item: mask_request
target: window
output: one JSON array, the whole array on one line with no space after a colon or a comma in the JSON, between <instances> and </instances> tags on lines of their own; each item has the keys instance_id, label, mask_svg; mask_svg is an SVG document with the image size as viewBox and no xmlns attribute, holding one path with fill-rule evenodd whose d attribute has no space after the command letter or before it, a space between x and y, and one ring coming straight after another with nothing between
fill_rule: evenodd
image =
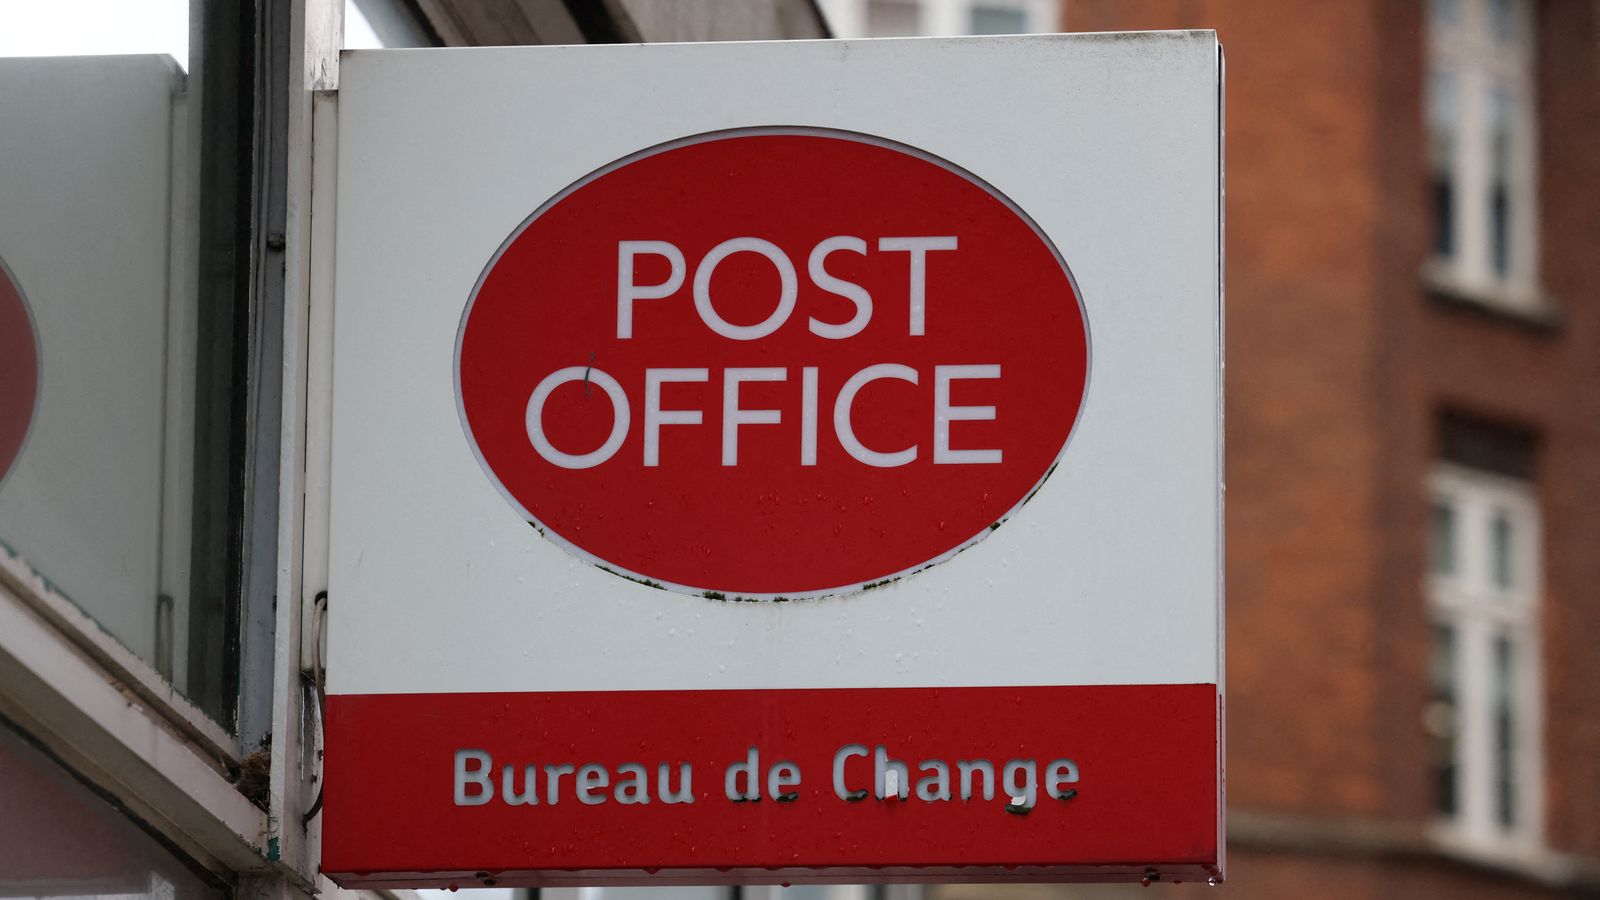
<instances>
[{"instance_id":1,"label":"window","mask_svg":"<svg viewBox=\"0 0 1600 900\"><path fill-rule=\"evenodd\" d=\"M1431 627L1430 698L1423 720L1432 740L1431 759L1433 798L1442 840L1488 856L1523 856L1538 847L1542 825L1538 617L1540 541L1538 504L1527 482L1468 467L1445 463L1435 472L1431 485L1431 559L1427 588Z\"/></svg>"},{"instance_id":2,"label":"window","mask_svg":"<svg viewBox=\"0 0 1600 900\"><path fill-rule=\"evenodd\" d=\"M249 4L176 0L75 3L28 0L0 7L0 228L0 259L35 328L37 401L27 423L27 439L0 488L0 545L69 600L156 679L175 686L197 710L252 744L267 731L272 698L262 690L241 705L245 682L268 685L272 660L270 585L262 591L260 574L275 571L269 543L276 530L260 503L276 491L276 427L261 428L258 414L276 404L275 365L258 353L276 315L274 250L264 240L281 205L264 177L274 162L264 122L268 107L254 76L269 64L263 35L286 22Z\"/></svg>"},{"instance_id":3,"label":"window","mask_svg":"<svg viewBox=\"0 0 1600 900\"><path fill-rule=\"evenodd\" d=\"M1051 32L1058 28L1058 0L823 0L820 4L835 35L842 38L915 36L919 35L1008 34Z\"/></svg>"},{"instance_id":4,"label":"window","mask_svg":"<svg viewBox=\"0 0 1600 900\"><path fill-rule=\"evenodd\" d=\"M1433 238L1429 276L1446 291L1504 307L1527 309L1538 306L1535 105L1533 85L1533 4L1525 0L1431 0L1428 9L1428 68L1425 103Z\"/></svg>"}]
</instances>

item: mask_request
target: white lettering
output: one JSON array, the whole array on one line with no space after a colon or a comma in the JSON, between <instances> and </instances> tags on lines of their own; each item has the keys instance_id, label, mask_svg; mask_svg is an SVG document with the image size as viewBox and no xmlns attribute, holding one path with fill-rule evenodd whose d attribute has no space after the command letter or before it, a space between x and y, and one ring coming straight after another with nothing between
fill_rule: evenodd
<instances>
[{"instance_id":1,"label":"white lettering","mask_svg":"<svg viewBox=\"0 0 1600 900\"><path fill-rule=\"evenodd\" d=\"M570 765L546 765L544 769L546 774L546 798L549 805L556 805L559 801L559 787L561 776L573 773L576 767Z\"/></svg>"},{"instance_id":2,"label":"white lettering","mask_svg":"<svg viewBox=\"0 0 1600 900\"><path fill-rule=\"evenodd\" d=\"M569 776L573 792L579 802L586 805L601 805L613 800L621 805L646 805L652 802L648 767L638 763L622 763L612 769L602 763L507 766L500 767L500 800L509 807L559 804L562 781ZM495 801L494 762L487 751L463 748L455 752L453 766L454 802L455 806L483 806ZM678 763L677 784L672 785L672 766L666 763L659 764L656 798L666 804L690 804L694 802L691 764ZM799 783L800 771L791 763L780 763L768 777L768 783L779 789ZM753 799L759 799L759 780L753 775L749 782ZM752 765L757 751L752 747ZM517 782L519 769L521 773L521 785Z\"/></svg>"},{"instance_id":3,"label":"white lettering","mask_svg":"<svg viewBox=\"0 0 1600 900\"><path fill-rule=\"evenodd\" d=\"M647 771L644 766L634 763L624 763L617 767L617 773L628 777L618 781L613 796L618 803L627 805L646 804L650 802Z\"/></svg>"},{"instance_id":4,"label":"white lettering","mask_svg":"<svg viewBox=\"0 0 1600 900\"><path fill-rule=\"evenodd\" d=\"M479 750L458 750L454 757L454 805L459 806L478 806L488 804L494 797L494 787L489 774L492 767L492 761L489 753ZM467 788L474 785L480 789L475 793L468 793ZM468 763L477 764L469 770Z\"/></svg>"},{"instance_id":5,"label":"white lettering","mask_svg":"<svg viewBox=\"0 0 1600 900\"><path fill-rule=\"evenodd\" d=\"M660 427L667 424L696 425L701 424L703 418L701 410L663 410L661 404L661 387L663 383L706 382L709 376L707 368L649 368L645 370L646 384L643 421L644 439L643 464L648 467L659 467L660 445Z\"/></svg>"},{"instance_id":6,"label":"white lettering","mask_svg":"<svg viewBox=\"0 0 1600 900\"><path fill-rule=\"evenodd\" d=\"M508 764L502 769L501 799L508 805L538 805L537 788L539 777L538 766L525 766L523 772L523 789L519 793L515 787L515 775L517 767Z\"/></svg>"},{"instance_id":7,"label":"white lettering","mask_svg":"<svg viewBox=\"0 0 1600 900\"><path fill-rule=\"evenodd\" d=\"M1032 809L1037 801L1037 771L1035 761L1030 759L1008 761L1004 766L1003 773L1005 791L1011 805L1024 809Z\"/></svg>"},{"instance_id":8,"label":"white lettering","mask_svg":"<svg viewBox=\"0 0 1600 900\"><path fill-rule=\"evenodd\" d=\"M874 750L874 780L876 788L876 795L880 800L893 794L900 799L907 799L910 788L908 770L903 762L888 757L885 746L879 745Z\"/></svg>"},{"instance_id":9,"label":"white lettering","mask_svg":"<svg viewBox=\"0 0 1600 900\"><path fill-rule=\"evenodd\" d=\"M811 251L808 261L808 275L819 288L850 300L856 308L853 318L846 322L837 324L823 322L814 317L809 318L808 327L812 333L831 339L845 339L860 333L867 325L872 313L872 301L868 292L859 285L836 277L826 271L825 262L828 255L837 250L846 250L865 256L868 244L860 238L848 236L834 236L819 242Z\"/></svg>"},{"instance_id":10,"label":"white lettering","mask_svg":"<svg viewBox=\"0 0 1600 900\"><path fill-rule=\"evenodd\" d=\"M817 462L818 390L818 367L803 367L802 375L801 466L815 466Z\"/></svg>"},{"instance_id":11,"label":"white lettering","mask_svg":"<svg viewBox=\"0 0 1600 900\"><path fill-rule=\"evenodd\" d=\"M791 794L786 789L798 786L801 782L800 771L797 765L791 762L786 761L775 764L769 771L767 778L767 786L768 794L772 799L781 801L796 799L796 795Z\"/></svg>"},{"instance_id":12,"label":"white lettering","mask_svg":"<svg viewBox=\"0 0 1600 900\"><path fill-rule=\"evenodd\" d=\"M909 334L913 336L925 335L926 275L926 254L931 251L948 251L957 249L957 238L953 236L932 237L885 237L879 239L878 246L879 251L902 251L910 253L909 294Z\"/></svg>"},{"instance_id":13,"label":"white lettering","mask_svg":"<svg viewBox=\"0 0 1600 900\"><path fill-rule=\"evenodd\" d=\"M542 380L532 393L527 404L525 420L527 434L535 450L548 461L560 467L571 469L585 469L599 465L614 455L624 441L629 427L630 415L628 399L620 384L606 373L594 367L574 366L557 370ZM555 448L549 441L543 429L543 407L550 394L559 386L574 381L591 381L602 388L611 401L613 412L613 428L605 442L597 449L585 454L569 454Z\"/></svg>"},{"instance_id":14,"label":"white lettering","mask_svg":"<svg viewBox=\"0 0 1600 900\"><path fill-rule=\"evenodd\" d=\"M694 302L702 320L718 334L731 339L745 341L760 339L771 334L784 324L794 309L797 295L797 276L792 263L784 252L771 242L750 236L726 240L714 248L701 260L696 270L693 286ZM716 268L726 257L739 252L755 252L767 258L775 267L780 277L780 292L778 304L766 320L752 326L739 326L728 322L719 315L713 306L710 294L710 284Z\"/></svg>"},{"instance_id":15,"label":"white lettering","mask_svg":"<svg viewBox=\"0 0 1600 900\"><path fill-rule=\"evenodd\" d=\"M914 444L907 449L890 453L878 452L865 447L856 436L851 420L851 411L856 394L869 382L884 378L894 378L917 385L918 377L916 370L904 365L883 363L871 365L855 373L844 385L835 401L834 410L834 428L840 443L853 458L868 465L883 468L902 466L916 460L919 447Z\"/></svg>"},{"instance_id":16,"label":"white lettering","mask_svg":"<svg viewBox=\"0 0 1600 900\"><path fill-rule=\"evenodd\" d=\"M633 301L640 299L660 299L670 296L682 286L685 277L686 265L682 252L673 244L662 241L623 241L618 244L617 312L617 338L629 339L633 336L632 317ZM671 265L668 280L656 285L637 285L634 281L634 257L643 254L652 254L666 257Z\"/></svg>"},{"instance_id":17,"label":"white lettering","mask_svg":"<svg viewBox=\"0 0 1600 900\"><path fill-rule=\"evenodd\" d=\"M844 769L846 761L854 756L867 757L869 753L865 746L858 744L851 744L841 747L835 754L832 765L832 784L835 795L841 800L863 799L866 795L866 791L855 792L848 789L845 783Z\"/></svg>"},{"instance_id":18,"label":"white lettering","mask_svg":"<svg viewBox=\"0 0 1600 900\"><path fill-rule=\"evenodd\" d=\"M959 772L960 790L959 797L963 800L971 800L973 795L974 772L983 775L983 800L994 800L994 770L992 765L989 761L980 759L971 761L963 760L957 760L957 767Z\"/></svg>"},{"instance_id":19,"label":"white lettering","mask_svg":"<svg viewBox=\"0 0 1600 900\"><path fill-rule=\"evenodd\" d=\"M941 760L927 760L919 763L919 769L924 775L919 781L916 788L917 796L923 801L947 801L951 799L949 766Z\"/></svg>"},{"instance_id":20,"label":"white lettering","mask_svg":"<svg viewBox=\"0 0 1600 900\"><path fill-rule=\"evenodd\" d=\"M669 764L663 763L658 768L657 798L667 804L692 804L694 801L692 785L692 770L689 763L681 763L679 767L679 788L673 789L670 784L671 770Z\"/></svg>"},{"instance_id":21,"label":"white lettering","mask_svg":"<svg viewBox=\"0 0 1600 900\"><path fill-rule=\"evenodd\" d=\"M999 379L1002 367L996 365L940 365L935 367L934 464L999 464L1002 460L1002 450L996 449L953 450L950 446L950 422L955 421L988 421L996 419L995 406L952 406L950 398L951 381L959 379Z\"/></svg>"},{"instance_id":22,"label":"white lettering","mask_svg":"<svg viewBox=\"0 0 1600 900\"><path fill-rule=\"evenodd\" d=\"M587 805L597 805L603 803L606 798L603 791L609 784L609 774L604 766L592 764L588 764L579 768L576 777L576 789L579 801ZM594 794L596 790L603 792L598 795Z\"/></svg>"},{"instance_id":23,"label":"white lettering","mask_svg":"<svg viewBox=\"0 0 1600 900\"><path fill-rule=\"evenodd\" d=\"M738 427L743 424L778 424L781 420L781 411L771 409L746 410L739 408L739 388L743 382L781 382L787 379L787 368L727 368L724 373L723 410L721 465L726 466L736 466L738 458Z\"/></svg>"},{"instance_id":24,"label":"white lettering","mask_svg":"<svg viewBox=\"0 0 1600 900\"><path fill-rule=\"evenodd\" d=\"M1050 763L1046 770L1046 786L1047 794L1053 799L1066 799L1076 794L1075 790L1069 789L1063 790L1062 785L1078 783L1079 777L1078 767L1075 762L1069 759L1059 759Z\"/></svg>"},{"instance_id":25,"label":"white lettering","mask_svg":"<svg viewBox=\"0 0 1600 900\"><path fill-rule=\"evenodd\" d=\"M761 797L759 786L759 756L757 748L750 747L744 760L730 765L725 774L725 796L730 800L738 802L749 801L759 801Z\"/></svg>"}]
</instances>

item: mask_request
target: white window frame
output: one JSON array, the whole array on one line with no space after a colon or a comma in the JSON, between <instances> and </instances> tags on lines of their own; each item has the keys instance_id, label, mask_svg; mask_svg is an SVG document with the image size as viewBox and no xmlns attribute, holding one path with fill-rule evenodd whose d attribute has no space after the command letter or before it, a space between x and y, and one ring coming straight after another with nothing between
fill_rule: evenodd
<instances>
[{"instance_id":1,"label":"white window frame","mask_svg":"<svg viewBox=\"0 0 1600 900\"><path fill-rule=\"evenodd\" d=\"M976 6L1005 7L1023 12L1027 23L1023 33L1050 33L1059 30L1060 14L1060 0L907 0L918 7L918 36L949 36L970 34L971 9ZM867 38L867 0L820 0L819 4L834 35L839 38Z\"/></svg>"},{"instance_id":2,"label":"white window frame","mask_svg":"<svg viewBox=\"0 0 1600 900\"><path fill-rule=\"evenodd\" d=\"M1514 36L1509 43L1495 39L1494 0L1432 0L1426 11L1425 109L1432 110L1437 74L1448 73L1455 81L1456 137L1450 164L1454 175L1452 222L1453 252L1449 257L1434 255L1425 267L1425 278L1448 294L1515 311L1542 313L1548 304L1539 290L1537 171L1538 150L1535 78L1536 15L1531 0L1502 0L1510 4ZM1491 94L1498 85L1513 96L1508 188L1510 256L1505 276L1495 273L1492 255L1490 193L1493 176L1493 114ZM1449 4L1455 11L1451 21L1444 21L1438 10ZM1430 210L1430 227L1437 214Z\"/></svg>"},{"instance_id":3,"label":"white window frame","mask_svg":"<svg viewBox=\"0 0 1600 900\"><path fill-rule=\"evenodd\" d=\"M1443 573L1430 561L1426 587L1430 623L1453 626L1456 636L1454 683L1455 718L1456 810L1452 816L1440 815L1431 832L1438 844L1464 854L1511 864L1534 862L1543 854L1545 801L1540 623L1542 559L1539 505L1529 483L1454 464L1439 464L1427 485L1433 506L1444 504L1454 509L1454 569ZM1497 632L1509 636L1513 649L1515 823L1508 829L1497 819L1493 710L1495 698L1493 640ZM1511 587L1496 584L1491 524L1496 515L1505 515L1511 526Z\"/></svg>"}]
</instances>

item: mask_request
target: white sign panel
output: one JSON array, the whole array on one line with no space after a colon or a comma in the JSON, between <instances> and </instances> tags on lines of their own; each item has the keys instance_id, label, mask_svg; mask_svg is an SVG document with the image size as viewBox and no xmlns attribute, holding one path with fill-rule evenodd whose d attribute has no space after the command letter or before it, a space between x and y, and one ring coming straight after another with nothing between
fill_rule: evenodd
<instances>
[{"instance_id":1,"label":"white sign panel","mask_svg":"<svg viewBox=\"0 0 1600 900\"><path fill-rule=\"evenodd\" d=\"M1221 876L1220 53L1212 32L1124 35L347 53L339 98L325 869L344 885L535 884L885 880L1201 880Z\"/></svg>"}]
</instances>

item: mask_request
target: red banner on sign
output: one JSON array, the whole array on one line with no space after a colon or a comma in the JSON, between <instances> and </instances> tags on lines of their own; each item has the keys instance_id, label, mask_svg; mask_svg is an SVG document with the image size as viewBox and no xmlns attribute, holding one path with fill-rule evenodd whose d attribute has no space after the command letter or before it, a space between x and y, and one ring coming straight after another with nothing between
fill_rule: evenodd
<instances>
[{"instance_id":1,"label":"red banner on sign","mask_svg":"<svg viewBox=\"0 0 1600 900\"><path fill-rule=\"evenodd\" d=\"M1039 879L1205 879L1218 864L1217 686L1201 685L346 695L328 697L324 871L348 886L437 880L442 885L597 883L667 869L685 881L780 881L929 878L981 880L984 873L1036 871Z\"/></svg>"}]
</instances>

